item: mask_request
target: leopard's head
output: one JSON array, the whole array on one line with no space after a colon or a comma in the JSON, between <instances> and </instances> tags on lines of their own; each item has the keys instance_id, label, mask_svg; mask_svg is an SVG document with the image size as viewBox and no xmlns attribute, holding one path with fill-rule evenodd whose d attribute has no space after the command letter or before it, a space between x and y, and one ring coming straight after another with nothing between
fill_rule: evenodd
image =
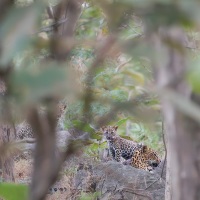
<instances>
[{"instance_id":1,"label":"leopard's head","mask_svg":"<svg viewBox=\"0 0 200 200\"><path fill-rule=\"evenodd\" d=\"M116 137L116 135L117 137L116 132L118 128L118 126L105 126L101 128L101 130L108 141L113 141Z\"/></svg>"},{"instance_id":2,"label":"leopard's head","mask_svg":"<svg viewBox=\"0 0 200 200\"><path fill-rule=\"evenodd\" d=\"M149 165L152 167L156 167L160 164L161 160L159 157L159 155L153 150L145 145L142 145L141 149L140 150L142 155L144 156L145 160L147 160Z\"/></svg>"}]
</instances>

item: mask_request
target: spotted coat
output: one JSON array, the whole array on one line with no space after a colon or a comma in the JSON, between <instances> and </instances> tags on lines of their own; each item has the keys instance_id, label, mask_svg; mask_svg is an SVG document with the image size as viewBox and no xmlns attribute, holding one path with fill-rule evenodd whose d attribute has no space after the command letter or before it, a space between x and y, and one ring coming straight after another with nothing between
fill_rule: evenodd
<instances>
[{"instance_id":1,"label":"spotted coat","mask_svg":"<svg viewBox=\"0 0 200 200\"><path fill-rule=\"evenodd\" d=\"M160 164L161 160L159 157L158 153L154 151L154 150L150 148L145 145L142 144L137 146L132 157L128 160L122 163L126 165L128 164L132 166L133 167L141 169L148 171L151 171Z\"/></svg>"},{"instance_id":2,"label":"spotted coat","mask_svg":"<svg viewBox=\"0 0 200 200\"><path fill-rule=\"evenodd\" d=\"M106 138L109 147L110 153L111 151L112 158L118 162L122 161L121 160L121 158L124 158L125 160L130 159L133 155L134 151L138 144L139 143L122 138L116 133L118 128L118 126L105 126L107 127L102 127L101 130Z\"/></svg>"}]
</instances>

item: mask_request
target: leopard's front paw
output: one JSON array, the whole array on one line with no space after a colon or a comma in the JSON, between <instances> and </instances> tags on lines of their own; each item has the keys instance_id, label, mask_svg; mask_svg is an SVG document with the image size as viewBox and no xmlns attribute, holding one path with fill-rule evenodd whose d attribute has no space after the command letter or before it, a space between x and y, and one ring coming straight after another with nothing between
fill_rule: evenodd
<instances>
[{"instance_id":1,"label":"leopard's front paw","mask_svg":"<svg viewBox=\"0 0 200 200\"><path fill-rule=\"evenodd\" d=\"M146 170L147 171L151 173L153 173L153 167L149 166L148 166Z\"/></svg>"},{"instance_id":2,"label":"leopard's front paw","mask_svg":"<svg viewBox=\"0 0 200 200\"><path fill-rule=\"evenodd\" d=\"M124 165L130 165L131 163L131 159L129 159L124 161L121 163Z\"/></svg>"}]
</instances>

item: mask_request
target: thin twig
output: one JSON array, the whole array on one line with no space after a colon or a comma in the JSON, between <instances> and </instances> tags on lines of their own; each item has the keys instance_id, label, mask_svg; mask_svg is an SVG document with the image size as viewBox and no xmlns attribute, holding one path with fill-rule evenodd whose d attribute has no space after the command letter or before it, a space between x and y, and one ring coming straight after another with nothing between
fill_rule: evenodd
<instances>
[{"instance_id":1,"label":"thin twig","mask_svg":"<svg viewBox=\"0 0 200 200\"><path fill-rule=\"evenodd\" d=\"M102 184L101 191L101 196L102 194L103 187L104 185L105 179L104 179Z\"/></svg>"},{"instance_id":2,"label":"thin twig","mask_svg":"<svg viewBox=\"0 0 200 200\"><path fill-rule=\"evenodd\" d=\"M123 188L120 190L118 191L127 192L140 196L145 197L150 200L153 200L152 197L144 194L138 193L134 190L130 188Z\"/></svg>"},{"instance_id":3,"label":"thin twig","mask_svg":"<svg viewBox=\"0 0 200 200\"><path fill-rule=\"evenodd\" d=\"M144 176L144 180L145 186L147 188L146 178Z\"/></svg>"},{"instance_id":4,"label":"thin twig","mask_svg":"<svg viewBox=\"0 0 200 200\"><path fill-rule=\"evenodd\" d=\"M186 46L184 47L190 49L195 50L200 50L199 48L190 46Z\"/></svg>"},{"instance_id":5,"label":"thin twig","mask_svg":"<svg viewBox=\"0 0 200 200\"><path fill-rule=\"evenodd\" d=\"M118 66L117 67L115 71L116 73L123 67L127 64L132 61L132 58L122 63Z\"/></svg>"},{"instance_id":6,"label":"thin twig","mask_svg":"<svg viewBox=\"0 0 200 200\"><path fill-rule=\"evenodd\" d=\"M161 179L159 178L157 179L144 189L145 190L147 190L149 188L159 180Z\"/></svg>"},{"instance_id":7,"label":"thin twig","mask_svg":"<svg viewBox=\"0 0 200 200\"><path fill-rule=\"evenodd\" d=\"M13 143L17 144L28 143L36 143L36 140L33 138L26 138L28 139L18 140Z\"/></svg>"},{"instance_id":8,"label":"thin twig","mask_svg":"<svg viewBox=\"0 0 200 200\"><path fill-rule=\"evenodd\" d=\"M165 138L164 134L165 136L164 131L164 124L162 120L162 132L163 142L165 150L165 155L163 164L161 173L160 178L164 177L163 176L164 171L164 167L166 163L167 155L167 149L165 139Z\"/></svg>"},{"instance_id":9,"label":"thin twig","mask_svg":"<svg viewBox=\"0 0 200 200\"><path fill-rule=\"evenodd\" d=\"M31 35L37 34L43 32L49 32L54 30L54 27L57 27L61 25L67 21L68 19L65 18L60 20L56 22L55 22L52 24L51 25L40 28L40 30L36 32L35 32Z\"/></svg>"}]
</instances>

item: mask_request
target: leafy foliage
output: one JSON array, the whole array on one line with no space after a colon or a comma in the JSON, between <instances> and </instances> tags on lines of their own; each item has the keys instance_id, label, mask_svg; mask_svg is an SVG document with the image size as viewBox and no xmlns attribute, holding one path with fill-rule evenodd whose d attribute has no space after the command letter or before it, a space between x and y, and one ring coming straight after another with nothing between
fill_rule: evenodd
<instances>
[{"instance_id":1,"label":"leafy foliage","mask_svg":"<svg viewBox=\"0 0 200 200\"><path fill-rule=\"evenodd\" d=\"M2 197L6 199L7 200L26 200L28 195L28 187L25 185L16 184L10 183L0 183L0 197Z\"/></svg>"},{"instance_id":2,"label":"leafy foliage","mask_svg":"<svg viewBox=\"0 0 200 200\"><path fill-rule=\"evenodd\" d=\"M56 6L59 2L55 1L46 1L18 0L2 22L0 32L1 49L0 62L0 75L5 73L4 70L8 70L12 62L13 68L5 78L8 85L8 95L6 100L19 115L27 112L27 108L33 104L40 105L52 98L60 99L65 98L67 102L67 112L65 118L65 129L75 128L89 133L92 144L86 147L86 154L98 158L98 151L106 147L106 143L100 142L102 135L99 131L100 125L119 125L118 132L121 136L138 142L142 142L163 153L162 132L162 119L158 97L155 93L156 88L153 77L154 73L151 68L153 56L159 57L161 62L166 62L164 54L155 55L148 41L148 35L153 34L162 26L166 27L173 26L181 26L186 32L190 40L198 46L200 36L195 27L199 22L199 1L195 0L174 2L166 0L148 1L126 0L120 1L98 0L90 0L83 2L82 11L75 28L75 37L68 39L56 38L52 30L55 22L47 16L46 7L50 5ZM199 48L188 48L191 55L191 64L195 67L190 67L186 74L188 82L196 93L200 93L199 64ZM9 188L15 192L15 188L19 187L19 192L24 191L23 186L1 184L0 192L5 198L12 199L6 192ZM67 49L69 50L60 61L55 52L62 52ZM167 45L180 49L177 44L165 38ZM55 39L63 48L59 49L55 44ZM87 195L83 194L81 199L91 199ZM43 30L50 27L47 32ZM197 60L194 65L193 59Z\"/></svg>"}]
</instances>

